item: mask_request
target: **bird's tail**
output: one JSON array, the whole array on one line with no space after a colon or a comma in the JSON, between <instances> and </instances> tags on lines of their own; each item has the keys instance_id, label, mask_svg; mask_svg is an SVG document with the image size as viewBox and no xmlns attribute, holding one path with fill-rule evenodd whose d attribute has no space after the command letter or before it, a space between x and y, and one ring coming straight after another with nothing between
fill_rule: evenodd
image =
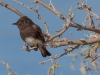
<instances>
[{"instance_id":1,"label":"bird's tail","mask_svg":"<svg viewBox=\"0 0 100 75\"><path fill-rule=\"evenodd\" d=\"M47 49L46 48L42 46L43 47L39 47L40 50L43 57L50 56L52 55L47 51Z\"/></svg>"}]
</instances>

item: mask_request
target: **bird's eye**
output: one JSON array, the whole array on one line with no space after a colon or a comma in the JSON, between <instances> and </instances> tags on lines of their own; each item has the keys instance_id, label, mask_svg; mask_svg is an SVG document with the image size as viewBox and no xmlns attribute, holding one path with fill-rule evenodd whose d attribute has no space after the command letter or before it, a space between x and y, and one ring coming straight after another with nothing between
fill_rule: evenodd
<instances>
[{"instance_id":1,"label":"bird's eye","mask_svg":"<svg viewBox=\"0 0 100 75\"><path fill-rule=\"evenodd\" d=\"M21 20L22 24L24 21L25 20Z\"/></svg>"},{"instance_id":2,"label":"bird's eye","mask_svg":"<svg viewBox=\"0 0 100 75\"><path fill-rule=\"evenodd\" d=\"M20 20L18 23L18 25L22 25L24 22L24 20Z\"/></svg>"}]
</instances>

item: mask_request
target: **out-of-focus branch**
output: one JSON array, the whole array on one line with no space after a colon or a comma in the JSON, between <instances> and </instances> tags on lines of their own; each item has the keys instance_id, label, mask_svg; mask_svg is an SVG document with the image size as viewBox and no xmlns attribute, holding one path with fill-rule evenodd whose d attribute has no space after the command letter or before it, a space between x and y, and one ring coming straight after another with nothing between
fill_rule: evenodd
<instances>
[{"instance_id":1,"label":"out-of-focus branch","mask_svg":"<svg viewBox=\"0 0 100 75\"><path fill-rule=\"evenodd\" d=\"M86 70L91 70L89 71L96 70L100 70L100 67L91 68L87 66L85 66Z\"/></svg>"},{"instance_id":2,"label":"out-of-focus branch","mask_svg":"<svg viewBox=\"0 0 100 75\"><path fill-rule=\"evenodd\" d=\"M16 73L11 70L11 68L8 63L4 62L1 58L0 56L0 63L3 64L8 71L8 75L18 75Z\"/></svg>"},{"instance_id":3,"label":"out-of-focus branch","mask_svg":"<svg viewBox=\"0 0 100 75\"><path fill-rule=\"evenodd\" d=\"M21 17L25 15L23 14L13 7L7 4L2 1L0 1L0 5L3 6L12 11L19 15Z\"/></svg>"}]
</instances>

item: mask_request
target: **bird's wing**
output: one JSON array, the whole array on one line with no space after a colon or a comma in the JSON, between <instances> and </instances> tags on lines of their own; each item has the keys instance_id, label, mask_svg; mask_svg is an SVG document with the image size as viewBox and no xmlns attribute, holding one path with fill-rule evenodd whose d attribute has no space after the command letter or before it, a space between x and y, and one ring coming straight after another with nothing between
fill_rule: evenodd
<instances>
[{"instance_id":1,"label":"bird's wing","mask_svg":"<svg viewBox=\"0 0 100 75\"><path fill-rule=\"evenodd\" d=\"M34 23L33 27L36 32L37 32L39 37L38 38L42 40L44 43L45 41L42 29L37 25L35 24Z\"/></svg>"}]
</instances>

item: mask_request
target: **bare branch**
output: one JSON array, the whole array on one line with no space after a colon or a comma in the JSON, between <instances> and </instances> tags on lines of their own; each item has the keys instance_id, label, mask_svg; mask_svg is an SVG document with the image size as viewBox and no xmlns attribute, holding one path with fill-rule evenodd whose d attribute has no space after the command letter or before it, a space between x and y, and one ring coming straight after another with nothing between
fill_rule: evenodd
<instances>
[{"instance_id":1,"label":"bare branch","mask_svg":"<svg viewBox=\"0 0 100 75\"><path fill-rule=\"evenodd\" d=\"M70 23L66 24L63 28L62 31L61 31L57 34L51 37L48 41L50 41L58 36L62 35L68 28L70 25Z\"/></svg>"},{"instance_id":2,"label":"bare branch","mask_svg":"<svg viewBox=\"0 0 100 75\"><path fill-rule=\"evenodd\" d=\"M23 14L13 7L1 1L0 0L0 5L3 6L12 11L19 15L21 17L25 15Z\"/></svg>"},{"instance_id":3,"label":"bare branch","mask_svg":"<svg viewBox=\"0 0 100 75\"><path fill-rule=\"evenodd\" d=\"M0 63L3 64L8 71L8 75L18 75L16 73L11 70L11 68L8 63L4 62L1 58L0 56Z\"/></svg>"},{"instance_id":4,"label":"bare branch","mask_svg":"<svg viewBox=\"0 0 100 75\"><path fill-rule=\"evenodd\" d=\"M44 3L40 0L36 0L37 3L39 3L51 11L62 19L67 22L70 22L70 20L62 15L62 14L59 13L53 9L48 5ZM93 31L97 33L100 33L100 30L98 29L87 26L83 26L79 24L75 23L72 21L71 20L71 25L70 26L80 29L86 30Z\"/></svg>"},{"instance_id":5,"label":"bare branch","mask_svg":"<svg viewBox=\"0 0 100 75\"><path fill-rule=\"evenodd\" d=\"M65 50L65 53L56 55L56 56L52 58L54 59L50 59L45 61L39 62L40 64L44 64L44 63L52 61L65 55L66 55L72 51L80 46L81 45L76 45L78 46L73 46L73 47L69 49L69 48Z\"/></svg>"},{"instance_id":6,"label":"bare branch","mask_svg":"<svg viewBox=\"0 0 100 75\"><path fill-rule=\"evenodd\" d=\"M99 42L100 42L100 37L99 37L97 38L96 38L88 40L71 40L67 38L64 38L60 40L56 40L55 42L57 43L55 43L56 47L65 46L69 44L70 44L74 45L72 44L80 45L84 45L93 44Z\"/></svg>"}]
</instances>

